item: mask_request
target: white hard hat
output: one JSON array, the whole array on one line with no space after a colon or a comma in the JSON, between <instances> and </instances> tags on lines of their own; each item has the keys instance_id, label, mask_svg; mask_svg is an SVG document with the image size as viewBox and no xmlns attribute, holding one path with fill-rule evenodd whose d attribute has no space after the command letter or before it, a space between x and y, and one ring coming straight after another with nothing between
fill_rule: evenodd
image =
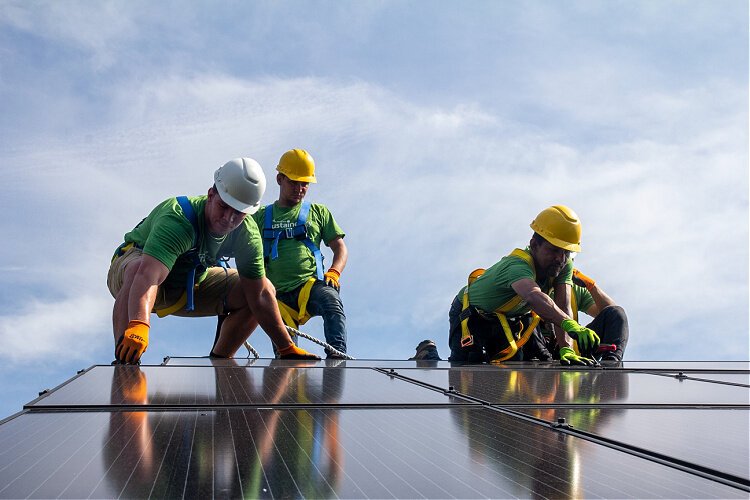
<instances>
[{"instance_id":1,"label":"white hard hat","mask_svg":"<svg viewBox=\"0 0 750 500\"><path fill-rule=\"evenodd\" d=\"M266 179L262 169L258 162L250 158L237 158L226 163L215 172L214 181L216 188L222 200L234 209L247 214L254 214L259 208L261 199L265 191L266 185Z\"/></svg>"}]
</instances>

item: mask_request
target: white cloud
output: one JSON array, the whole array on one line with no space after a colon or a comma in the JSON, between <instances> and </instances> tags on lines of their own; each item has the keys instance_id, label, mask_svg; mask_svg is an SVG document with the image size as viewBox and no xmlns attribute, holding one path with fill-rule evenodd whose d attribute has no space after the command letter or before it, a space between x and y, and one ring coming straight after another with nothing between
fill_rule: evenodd
<instances>
[{"instance_id":1,"label":"white cloud","mask_svg":"<svg viewBox=\"0 0 750 500\"><path fill-rule=\"evenodd\" d=\"M22 365L39 362L52 363L66 363L77 360L90 360L97 346L101 345L102 332L111 330L111 298L98 295L80 295L51 302L31 301L16 314L0 316L0 341L4 347L2 355L3 362Z\"/></svg>"},{"instance_id":2,"label":"white cloud","mask_svg":"<svg viewBox=\"0 0 750 500\"><path fill-rule=\"evenodd\" d=\"M308 147L318 159L320 183L312 188L310 198L328 203L347 234L351 255L344 282L352 352L407 352L424 329L444 336L448 304L470 270L491 265L514 247L525 245L530 235L528 224L537 212L551 203L569 203L584 220L584 250L579 263L628 308L635 333L651 327L677 342L685 333L675 325L719 311L747 307L747 194L738 179L747 179L747 156L741 133L729 133L738 116L721 116L699 102L682 101L683 112L697 122L727 123L724 135L675 122L675 131L662 142L640 138L641 132L664 109L643 107L636 120L625 108L634 140L592 148L565 142L486 112L470 101L451 108L417 105L381 88L361 82L345 84L316 78L247 80L215 76L189 79L170 77L119 90L120 122L67 146L28 144L6 157L11 185L28 184L43 207L56 212L44 231L27 234L27 246L7 264L16 267L31 256L40 280L62 297L59 303L38 304L19 315L3 315L4 335L34 317L24 328L28 337L53 345L69 311L85 309L91 316L89 328L102 327L101 319L112 305L103 283L110 254L123 234L163 198L180 193L202 193L210 186L212 170L231 157L248 154L259 159L270 177L275 160L287 147ZM728 248L740 275L717 271L712 252ZM715 94L722 111L724 100L735 101L734 91ZM386 330L388 342L366 333ZM277 195L272 181L265 199L269 202ZM54 241L55 260L44 259ZM722 332L700 332L717 341ZM12 199L20 194L10 188L3 194ZM619 121L614 109L609 119Z\"/></svg>"},{"instance_id":3,"label":"white cloud","mask_svg":"<svg viewBox=\"0 0 750 500\"><path fill-rule=\"evenodd\" d=\"M57 2L53 0L40 0L31 5L27 2L19 1L7 1L0 9L0 23L7 24L19 30L26 31L36 36L45 38L54 44L68 44L89 54L96 68L106 68L116 63L118 46L131 39L136 31L137 25L134 21L132 9L129 2L103 1L93 3L87 2Z\"/></svg>"}]
</instances>

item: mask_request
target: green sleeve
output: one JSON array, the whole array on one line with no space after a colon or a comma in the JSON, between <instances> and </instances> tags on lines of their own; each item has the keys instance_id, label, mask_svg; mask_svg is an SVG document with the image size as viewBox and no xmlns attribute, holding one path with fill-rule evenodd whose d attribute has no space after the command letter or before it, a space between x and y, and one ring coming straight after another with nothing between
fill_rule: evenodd
<instances>
[{"instance_id":1,"label":"green sleeve","mask_svg":"<svg viewBox=\"0 0 750 500\"><path fill-rule=\"evenodd\" d=\"M574 284L572 290L575 295L577 306L579 311L588 314L588 310L595 304L595 302L590 292L584 287L579 286Z\"/></svg>"},{"instance_id":2,"label":"green sleeve","mask_svg":"<svg viewBox=\"0 0 750 500\"><path fill-rule=\"evenodd\" d=\"M346 235L336 222L329 209L325 206L321 204L311 204L311 216L315 218L313 227L317 227L319 230L319 234L316 243L319 247L321 241L327 245L333 240L340 236L342 238Z\"/></svg>"},{"instance_id":3,"label":"green sleeve","mask_svg":"<svg viewBox=\"0 0 750 500\"><path fill-rule=\"evenodd\" d=\"M265 277L263 253L263 246L260 231L255 221L252 217L245 217L242 224L232 234L232 239L231 243L232 249L239 275L246 278L253 279L257 279Z\"/></svg>"},{"instance_id":4,"label":"green sleeve","mask_svg":"<svg viewBox=\"0 0 750 500\"><path fill-rule=\"evenodd\" d=\"M194 235L194 231L189 221L183 216L175 199L171 198L158 205L134 230L125 235L125 241L132 241L143 248L144 254L150 255L158 260L171 270L178 258L192 247Z\"/></svg>"},{"instance_id":5,"label":"green sleeve","mask_svg":"<svg viewBox=\"0 0 750 500\"><path fill-rule=\"evenodd\" d=\"M500 261L501 265L499 271L495 276L494 285L499 288L511 288L514 283L523 279L529 279L533 281L536 279L534 271L523 259L513 256L506 256Z\"/></svg>"},{"instance_id":6,"label":"green sleeve","mask_svg":"<svg viewBox=\"0 0 750 500\"><path fill-rule=\"evenodd\" d=\"M568 260L565 266L555 279L553 284L564 284L573 285L572 277L574 265L572 259L568 259Z\"/></svg>"}]
</instances>

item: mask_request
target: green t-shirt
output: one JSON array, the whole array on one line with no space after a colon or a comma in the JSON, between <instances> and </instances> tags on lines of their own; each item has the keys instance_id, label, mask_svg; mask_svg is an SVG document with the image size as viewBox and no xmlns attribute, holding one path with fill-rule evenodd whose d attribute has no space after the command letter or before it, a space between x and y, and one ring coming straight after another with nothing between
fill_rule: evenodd
<instances>
[{"instance_id":1,"label":"green t-shirt","mask_svg":"<svg viewBox=\"0 0 750 500\"><path fill-rule=\"evenodd\" d=\"M489 268L475 281L469 287L469 298L470 304L487 313L491 313L512 299L517 295L511 284L522 279L530 279L538 283L541 289L546 293L555 285L561 283L572 284L573 260L569 260L558 275L548 279L546 283L539 283L536 276L535 269L520 257L508 255ZM528 313L530 308L527 302L522 300L518 305L505 315L510 316L516 316ZM530 255L530 250L528 246L524 251Z\"/></svg>"},{"instance_id":2,"label":"green t-shirt","mask_svg":"<svg viewBox=\"0 0 750 500\"><path fill-rule=\"evenodd\" d=\"M184 215L175 197L166 200L153 209L149 215L124 237L126 243L133 242L147 254L162 262L170 271L163 285L172 288L184 288L188 274L192 267L192 260L185 254L193 247L194 231L192 224ZM238 227L227 235L216 237L209 234L205 227L204 212L207 196L188 197L195 213L199 230L198 244L200 261L204 267L216 266L217 257L234 257L240 276L256 280L264 276L262 241L259 230L253 219L247 215ZM207 273L203 273L196 277L196 282L202 281Z\"/></svg>"},{"instance_id":3,"label":"green t-shirt","mask_svg":"<svg viewBox=\"0 0 750 500\"><path fill-rule=\"evenodd\" d=\"M269 278L279 292L284 292L293 290L300 286L316 275L316 263L313 253L300 241L293 239L280 239L278 243L278 258L273 260L269 257L266 261L266 271ZM306 223L308 236L313 243L320 248L321 240L327 244L336 238L345 236L344 232L337 224L328 208L321 204L311 203ZM273 213L272 220L272 229L292 228L296 225L299 214L301 203L291 207L280 207L275 202L272 206ZM262 207L253 217L261 231L264 229L266 207ZM267 241L267 246L272 243Z\"/></svg>"}]
</instances>

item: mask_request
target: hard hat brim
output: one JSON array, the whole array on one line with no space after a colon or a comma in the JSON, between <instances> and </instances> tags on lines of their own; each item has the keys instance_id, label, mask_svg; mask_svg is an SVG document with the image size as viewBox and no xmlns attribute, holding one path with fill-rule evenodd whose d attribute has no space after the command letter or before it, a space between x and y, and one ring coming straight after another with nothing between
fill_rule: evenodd
<instances>
[{"instance_id":1,"label":"hard hat brim","mask_svg":"<svg viewBox=\"0 0 750 500\"><path fill-rule=\"evenodd\" d=\"M564 241L554 237L539 233L543 238L551 244L559 248L569 251L579 253L581 252L581 245Z\"/></svg>"},{"instance_id":2,"label":"hard hat brim","mask_svg":"<svg viewBox=\"0 0 750 500\"><path fill-rule=\"evenodd\" d=\"M313 183L317 183L315 175L309 176L302 176L294 175L290 173L283 171L283 169L277 166L276 170L288 178L293 181L302 182Z\"/></svg>"},{"instance_id":3,"label":"hard hat brim","mask_svg":"<svg viewBox=\"0 0 750 500\"><path fill-rule=\"evenodd\" d=\"M257 212L260 207L260 202L253 205L249 205L241 202L227 193L217 188L217 191L222 201L234 209L238 211L246 214L251 215Z\"/></svg>"}]
</instances>

